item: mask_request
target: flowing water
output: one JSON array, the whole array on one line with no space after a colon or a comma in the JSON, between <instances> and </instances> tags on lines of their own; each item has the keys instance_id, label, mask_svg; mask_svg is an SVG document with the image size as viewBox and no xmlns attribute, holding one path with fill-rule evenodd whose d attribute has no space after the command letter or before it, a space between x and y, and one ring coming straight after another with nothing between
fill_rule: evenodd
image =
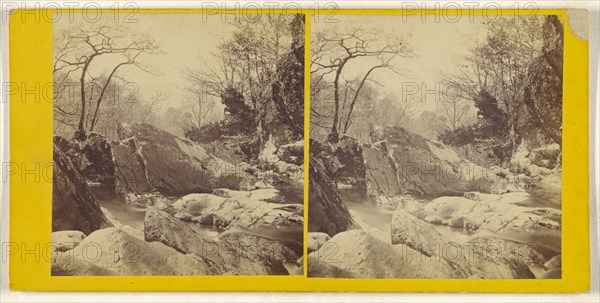
<instances>
[{"instance_id":1,"label":"flowing water","mask_svg":"<svg viewBox=\"0 0 600 303\"><path fill-rule=\"evenodd\" d=\"M364 220L367 225L386 231L390 230L392 215L392 211L375 205L368 196L364 189L352 188L340 188L339 192L345 204L349 210L356 213ZM499 233L490 233L494 236L518 242L525 243L534 244L543 255L548 259L554 256L561 254L561 229L542 229L529 232L527 231L510 231ZM534 208L546 208L561 209L561 188L541 183L540 183L535 188L528 190L529 198L517 205ZM446 237L451 241L458 243L465 243L473 236L473 232L441 225L432 225L437 231ZM539 268L531 268L536 276L542 275L544 270Z\"/></svg>"},{"instance_id":2,"label":"flowing water","mask_svg":"<svg viewBox=\"0 0 600 303\"><path fill-rule=\"evenodd\" d=\"M370 226L385 231L390 229L393 211L374 205L364 189L349 187L344 188L339 188L339 193L347 208L351 211L356 213Z\"/></svg>"},{"instance_id":3,"label":"flowing water","mask_svg":"<svg viewBox=\"0 0 600 303\"><path fill-rule=\"evenodd\" d=\"M107 217L118 225L129 226L138 232L135 233L143 236L146 209L142 208L126 203L124 199L108 187L90 184L90 189L101 207L107 213ZM295 251L302 251L303 241L303 227L283 227L285 228L267 227L248 229L236 226L226 231L225 231L191 222L183 222L204 237L218 241L220 236L233 233L241 233L248 234L284 243ZM303 185L300 183L276 187L280 192L282 199L277 199L286 204L296 203L303 204ZM293 264L284 264L290 273L299 271L298 267ZM178 197L170 197L174 201Z\"/></svg>"}]
</instances>

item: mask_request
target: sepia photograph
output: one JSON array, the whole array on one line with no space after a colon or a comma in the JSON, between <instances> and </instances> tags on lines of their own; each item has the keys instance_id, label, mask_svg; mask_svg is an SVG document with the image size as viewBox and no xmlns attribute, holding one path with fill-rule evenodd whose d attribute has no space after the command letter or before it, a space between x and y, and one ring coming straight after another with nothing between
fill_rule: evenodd
<instances>
[{"instance_id":1,"label":"sepia photograph","mask_svg":"<svg viewBox=\"0 0 600 303\"><path fill-rule=\"evenodd\" d=\"M507 15L409 16L335 15L337 22L315 22L311 26L310 83L310 141L308 221L308 278L438 278L461 279L561 279L562 178L563 20L555 15Z\"/></svg>"},{"instance_id":2,"label":"sepia photograph","mask_svg":"<svg viewBox=\"0 0 600 303\"><path fill-rule=\"evenodd\" d=\"M304 198L304 64L305 20L303 14L248 14L150 13L136 14L133 19L107 12L92 22L79 14L53 22L53 136L52 239L53 244L51 274L55 276L120 276L299 275L303 274Z\"/></svg>"}]
</instances>

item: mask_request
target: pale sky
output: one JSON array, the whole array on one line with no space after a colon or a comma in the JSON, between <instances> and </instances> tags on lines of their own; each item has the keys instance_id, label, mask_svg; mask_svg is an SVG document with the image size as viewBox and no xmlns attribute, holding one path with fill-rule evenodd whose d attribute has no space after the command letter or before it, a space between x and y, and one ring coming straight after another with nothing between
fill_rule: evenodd
<instances>
[{"instance_id":1,"label":"pale sky","mask_svg":"<svg viewBox=\"0 0 600 303\"><path fill-rule=\"evenodd\" d=\"M126 66L118 72L119 76L136 83L143 98L148 99L158 91L170 96L163 106L178 106L187 96L185 89L188 85L185 72L189 68L201 68L206 64L215 67L214 55L219 44L231 36L235 28L219 15L183 14L163 14L139 13L135 15L136 23L117 23L117 25L131 28L141 33L148 33L160 47L161 54L150 55L144 54L138 61L149 67L153 74L147 73L132 66ZM413 49L415 57L395 59L396 65L408 78L403 77L389 71L379 70L371 77L382 85L382 95L393 94L400 96L403 81L425 82L431 90L442 72L452 72L458 62L473 45L475 40L483 40L486 35L486 30L482 23L482 17L476 17L472 23L466 15L453 23L447 21L443 18L438 22L432 17L425 22L418 16L350 16L335 15L336 23L313 22L312 27L314 32L334 28L342 29L360 24L366 29L374 29L382 32L382 37L391 36L399 37ZM350 79L365 72L370 62L359 60L349 64L346 69L346 78ZM119 58L103 58L90 67L93 77L105 72ZM83 21L82 15L75 14L76 19L74 23L69 22L68 18L61 18L54 26L55 31ZM102 15L102 21L114 22L114 14Z\"/></svg>"},{"instance_id":2,"label":"pale sky","mask_svg":"<svg viewBox=\"0 0 600 303\"><path fill-rule=\"evenodd\" d=\"M149 35L160 47L161 54L144 54L140 56L138 61L150 69L153 73L148 73L132 66L126 66L119 70L117 74L128 81L136 82L143 99L149 99L154 93L159 92L171 96L162 106L179 106L188 93L184 89L189 85L184 72L189 68L196 69L202 67L206 64L215 66L213 53L215 53L219 44L231 36L235 27L217 15L185 14L163 14L139 13L134 16L138 23L114 23L114 16L111 12L106 16L102 16L102 22L106 21L111 25L116 25L130 28L140 33ZM90 68L93 77L103 73L108 73L107 69L124 58L107 57L97 60ZM65 27L84 21L80 14L75 14L76 20L72 23L66 18L61 18L53 28L55 32Z\"/></svg>"},{"instance_id":3,"label":"pale sky","mask_svg":"<svg viewBox=\"0 0 600 303\"><path fill-rule=\"evenodd\" d=\"M362 29L370 29L381 32L384 40L388 37L397 37L413 48L414 57L394 59L395 64L406 77L381 69L376 71L371 78L381 84L380 88L382 95L390 94L401 96L402 82L407 81L419 83L425 82L428 89L434 89L435 82L439 82L441 74L452 72L456 69L457 63L467 54L469 49L474 46L475 41L480 41L486 37L487 31L482 22L484 18L475 16L471 23L468 16L463 16L456 22L452 23L442 18L437 23L433 16L429 16L424 23L420 16L346 16L336 15L337 23L312 23L313 32L325 31L331 29L337 29L341 31L361 25ZM345 69L346 79L350 80L354 77L361 76L378 61L366 59L357 59L347 65ZM430 107L429 103L433 102L433 97L427 97L427 102L421 106L416 106L416 110Z\"/></svg>"}]
</instances>

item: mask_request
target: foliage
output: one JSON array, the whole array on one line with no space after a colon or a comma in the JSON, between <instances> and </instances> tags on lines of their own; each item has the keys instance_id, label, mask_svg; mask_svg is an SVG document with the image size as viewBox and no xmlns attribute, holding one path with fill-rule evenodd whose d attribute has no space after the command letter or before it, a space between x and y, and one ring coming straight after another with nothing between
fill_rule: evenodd
<instances>
[{"instance_id":1,"label":"foliage","mask_svg":"<svg viewBox=\"0 0 600 303\"><path fill-rule=\"evenodd\" d=\"M478 140L492 139L505 140L508 134L507 114L498 107L498 101L489 93L485 90L482 90L477 97L475 97L474 103L478 111L478 122L472 125L458 127L454 130L449 130L439 135L439 139L444 143L453 146L462 146L473 143Z\"/></svg>"},{"instance_id":2,"label":"foliage","mask_svg":"<svg viewBox=\"0 0 600 303\"><path fill-rule=\"evenodd\" d=\"M257 124L257 111L246 104L244 97L240 92L230 87L225 90L220 98L225 107L225 111L226 113L224 127L227 133L233 135L251 133L256 130Z\"/></svg>"}]
</instances>

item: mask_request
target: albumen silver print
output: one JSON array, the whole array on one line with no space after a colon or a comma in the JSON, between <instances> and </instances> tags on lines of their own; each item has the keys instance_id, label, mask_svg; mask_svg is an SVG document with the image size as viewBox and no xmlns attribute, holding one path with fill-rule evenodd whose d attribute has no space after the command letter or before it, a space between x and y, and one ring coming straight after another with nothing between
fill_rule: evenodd
<instances>
[{"instance_id":1,"label":"albumen silver print","mask_svg":"<svg viewBox=\"0 0 600 303\"><path fill-rule=\"evenodd\" d=\"M136 22L116 22L110 13L95 21L61 19L53 24L54 126L52 221L53 260L51 273L56 276L117 275L203 276L208 275L297 275L303 273L304 173L304 16L300 14L211 15L191 13L148 13L136 15Z\"/></svg>"},{"instance_id":2,"label":"albumen silver print","mask_svg":"<svg viewBox=\"0 0 600 303\"><path fill-rule=\"evenodd\" d=\"M308 277L367 278L545 279L561 278L561 221L563 49L563 25L558 16L542 15L463 16L459 18L423 18L419 16L393 16L337 15L337 23L312 23L310 67L310 146L308 224Z\"/></svg>"}]
</instances>

